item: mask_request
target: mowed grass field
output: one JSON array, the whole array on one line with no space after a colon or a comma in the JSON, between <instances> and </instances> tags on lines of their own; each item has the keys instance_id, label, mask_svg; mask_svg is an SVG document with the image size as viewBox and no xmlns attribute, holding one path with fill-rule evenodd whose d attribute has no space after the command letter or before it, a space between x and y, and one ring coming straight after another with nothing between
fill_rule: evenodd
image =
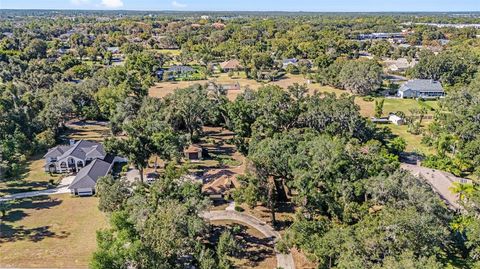
<instances>
[{"instance_id":1,"label":"mowed grass field","mask_svg":"<svg viewBox=\"0 0 480 269\"><path fill-rule=\"evenodd\" d=\"M0 225L0 267L31 268L86 268L96 247L96 230L108 227L106 216L97 209L99 199L94 197L82 198L77 198L67 195L46 196L21 200L14 204Z\"/></svg>"}]
</instances>

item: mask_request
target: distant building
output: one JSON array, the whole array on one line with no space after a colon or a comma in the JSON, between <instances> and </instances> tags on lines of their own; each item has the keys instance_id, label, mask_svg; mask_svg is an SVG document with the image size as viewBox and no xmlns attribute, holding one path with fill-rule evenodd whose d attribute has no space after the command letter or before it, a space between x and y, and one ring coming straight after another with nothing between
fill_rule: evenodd
<instances>
[{"instance_id":1,"label":"distant building","mask_svg":"<svg viewBox=\"0 0 480 269\"><path fill-rule=\"evenodd\" d=\"M243 68L238 60L234 59L232 60L226 61L219 64L223 72L237 71Z\"/></svg>"},{"instance_id":2,"label":"distant building","mask_svg":"<svg viewBox=\"0 0 480 269\"><path fill-rule=\"evenodd\" d=\"M193 144L188 147L188 148L184 150L184 155L187 160L193 160L193 161L197 160L201 160L203 157L203 148L198 145Z\"/></svg>"},{"instance_id":3,"label":"distant building","mask_svg":"<svg viewBox=\"0 0 480 269\"><path fill-rule=\"evenodd\" d=\"M2 35L8 38L11 38L15 35L11 32L3 32Z\"/></svg>"},{"instance_id":4,"label":"distant building","mask_svg":"<svg viewBox=\"0 0 480 269\"><path fill-rule=\"evenodd\" d=\"M377 117L371 117L371 121L372 123L381 124L386 124L390 123L389 118L385 117L375 118Z\"/></svg>"},{"instance_id":5,"label":"distant building","mask_svg":"<svg viewBox=\"0 0 480 269\"><path fill-rule=\"evenodd\" d=\"M414 67L417 63L417 61L415 60L409 61L405 58L399 58L395 60L389 60L385 61L385 65L387 66L388 71L395 72L401 72L405 71L410 68Z\"/></svg>"},{"instance_id":6,"label":"distant building","mask_svg":"<svg viewBox=\"0 0 480 269\"><path fill-rule=\"evenodd\" d=\"M391 39L401 39L405 38L406 33L373 33L369 34L362 34L358 35L358 39L360 40L375 39L384 39L382 40Z\"/></svg>"},{"instance_id":7,"label":"distant building","mask_svg":"<svg viewBox=\"0 0 480 269\"><path fill-rule=\"evenodd\" d=\"M171 66L168 70L169 79L172 79L180 77L186 77L194 73L195 73L195 69L191 68L193 67L185 66Z\"/></svg>"},{"instance_id":8,"label":"distant building","mask_svg":"<svg viewBox=\"0 0 480 269\"><path fill-rule=\"evenodd\" d=\"M282 63L283 67L283 68L287 68L290 64L291 65L297 66L298 64L298 60L295 58L292 58L288 59L284 59Z\"/></svg>"},{"instance_id":9,"label":"distant building","mask_svg":"<svg viewBox=\"0 0 480 269\"><path fill-rule=\"evenodd\" d=\"M107 47L106 49L107 51L113 53L111 54L116 54L120 53L120 48L118 47Z\"/></svg>"},{"instance_id":10,"label":"distant building","mask_svg":"<svg viewBox=\"0 0 480 269\"><path fill-rule=\"evenodd\" d=\"M226 26L225 24L218 22L215 23L214 24L213 22L212 27L218 30L221 30L225 28Z\"/></svg>"},{"instance_id":11,"label":"distant building","mask_svg":"<svg viewBox=\"0 0 480 269\"><path fill-rule=\"evenodd\" d=\"M389 119L390 122L396 125L403 125L405 124L405 120L402 118L394 114L390 114L388 119Z\"/></svg>"},{"instance_id":12,"label":"distant building","mask_svg":"<svg viewBox=\"0 0 480 269\"><path fill-rule=\"evenodd\" d=\"M397 96L401 98L414 98L431 99L435 99L440 98L445 96L445 92L440 82L426 79L415 79L406 82L400 87L398 91Z\"/></svg>"},{"instance_id":13,"label":"distant building","mask_svg":"<svg viewBox=\"0 0 480 269\"><path fill-rule=\"evenodd\" d=\"M202 192L203 194L208 196L210 199L215 200L220 200L224 199L227 194L233 189L236 187L234 178L225 175L218 178L208 182L207 183L202 185Z\"/></svg>"}]
</instances>

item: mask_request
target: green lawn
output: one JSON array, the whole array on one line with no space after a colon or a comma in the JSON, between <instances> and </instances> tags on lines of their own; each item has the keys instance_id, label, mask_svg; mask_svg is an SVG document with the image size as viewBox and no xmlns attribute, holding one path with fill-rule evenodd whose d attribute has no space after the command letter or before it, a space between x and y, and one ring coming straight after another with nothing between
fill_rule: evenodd
<instances>
[{"instance_id":1,"label":"green lawn","mask_svg":"<svg viewBox=\"0 0 480 269\"><path fill-rule=\"evenodd\" d=\"M182 50L176 49L153 49L152 51L159 53L165 54L169 54L173 56L177 56L180 55L181 51Z\"/></svg>"},{"instance_id":2,"label":"green lawn","mask_svg":"<svg viewBox=\"0 0 480 269\"><path fill-rule=\"evenodd\" d=\"M410 109L419 109L423 106L427 107L427 115L433 115L434 111L439 108L438 100L437 102L436 100L420 102L414 99L397 99L385 98L383 111L384 117L390 113L394 113L400 111L406 115L410 115ZM356 104L360 106L361 111L363 115L367 117L371 117L375 114L374 109L375 105L375 101L371 101L369 102L362 99L364 98L359 96L355 98ZM377 100L382 98L374 98Z\"/></svg>"},{"instance_id":3,"label":"green lawn","mask_svg":"<svg viewBox=\"0 0 480 269\"><path fill-rule=\"evenodd\" d=\"M391 130L393 134L403 138L407 142L407 146L406 151L409 152L416 152L426 154L434 154L435 150L421 143L422 137L422 135L414 135L408 132L407 131L407 125L398 126L393 124L389 124L391 125L387 125Z\"/></svg>"}]
</instances>

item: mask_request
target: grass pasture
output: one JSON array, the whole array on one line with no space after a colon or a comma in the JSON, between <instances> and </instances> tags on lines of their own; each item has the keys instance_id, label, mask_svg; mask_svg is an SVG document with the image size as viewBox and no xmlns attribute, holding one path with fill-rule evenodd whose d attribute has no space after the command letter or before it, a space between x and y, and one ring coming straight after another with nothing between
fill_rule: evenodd
<instances>
[{"instance_id":1,"label":"grass pasture","mask_svg":"<svg viewBox=\"0 0 480 269\"><path fill-rule=\"evenodd\" d=\"M67 142L70 139L77 140L81 140L102 141L110 135L110 130L108 126L108 123L104 122L92 121L74 121L67 124L67 129L64 133L61 138Z\"/></svg>"},{"instance_id":2,"label":"grass pasture","mask_svg":"<svg viewBox=\"0 0 480 269\"><path fill-rule=\"evenodd\" d=\"M67 195L46 196L24 199L14 204L0 225L0 267L31 268L80 268L87 267L92 254L96 248L96 230L107 227L107 218L97 209L98 199L94 197L84 198L75 198Z\"/></svg>"}]
</instances>

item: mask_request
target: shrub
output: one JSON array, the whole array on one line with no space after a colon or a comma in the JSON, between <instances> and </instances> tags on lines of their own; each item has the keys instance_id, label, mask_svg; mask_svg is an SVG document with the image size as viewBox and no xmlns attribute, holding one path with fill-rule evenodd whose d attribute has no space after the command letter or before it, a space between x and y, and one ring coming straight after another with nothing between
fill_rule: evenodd
<instances>
[{"instance_id":1,"label":"shrub","mask_svg":"<svg viewBox=\"0 0 480 269\"><path fill-rule=\"evenodd\" d=\"M366 96L362 98L363 100L364 101L369 102L373 102L374 100L374 98L370 96Z\"/></svg>"}]
</instances>

